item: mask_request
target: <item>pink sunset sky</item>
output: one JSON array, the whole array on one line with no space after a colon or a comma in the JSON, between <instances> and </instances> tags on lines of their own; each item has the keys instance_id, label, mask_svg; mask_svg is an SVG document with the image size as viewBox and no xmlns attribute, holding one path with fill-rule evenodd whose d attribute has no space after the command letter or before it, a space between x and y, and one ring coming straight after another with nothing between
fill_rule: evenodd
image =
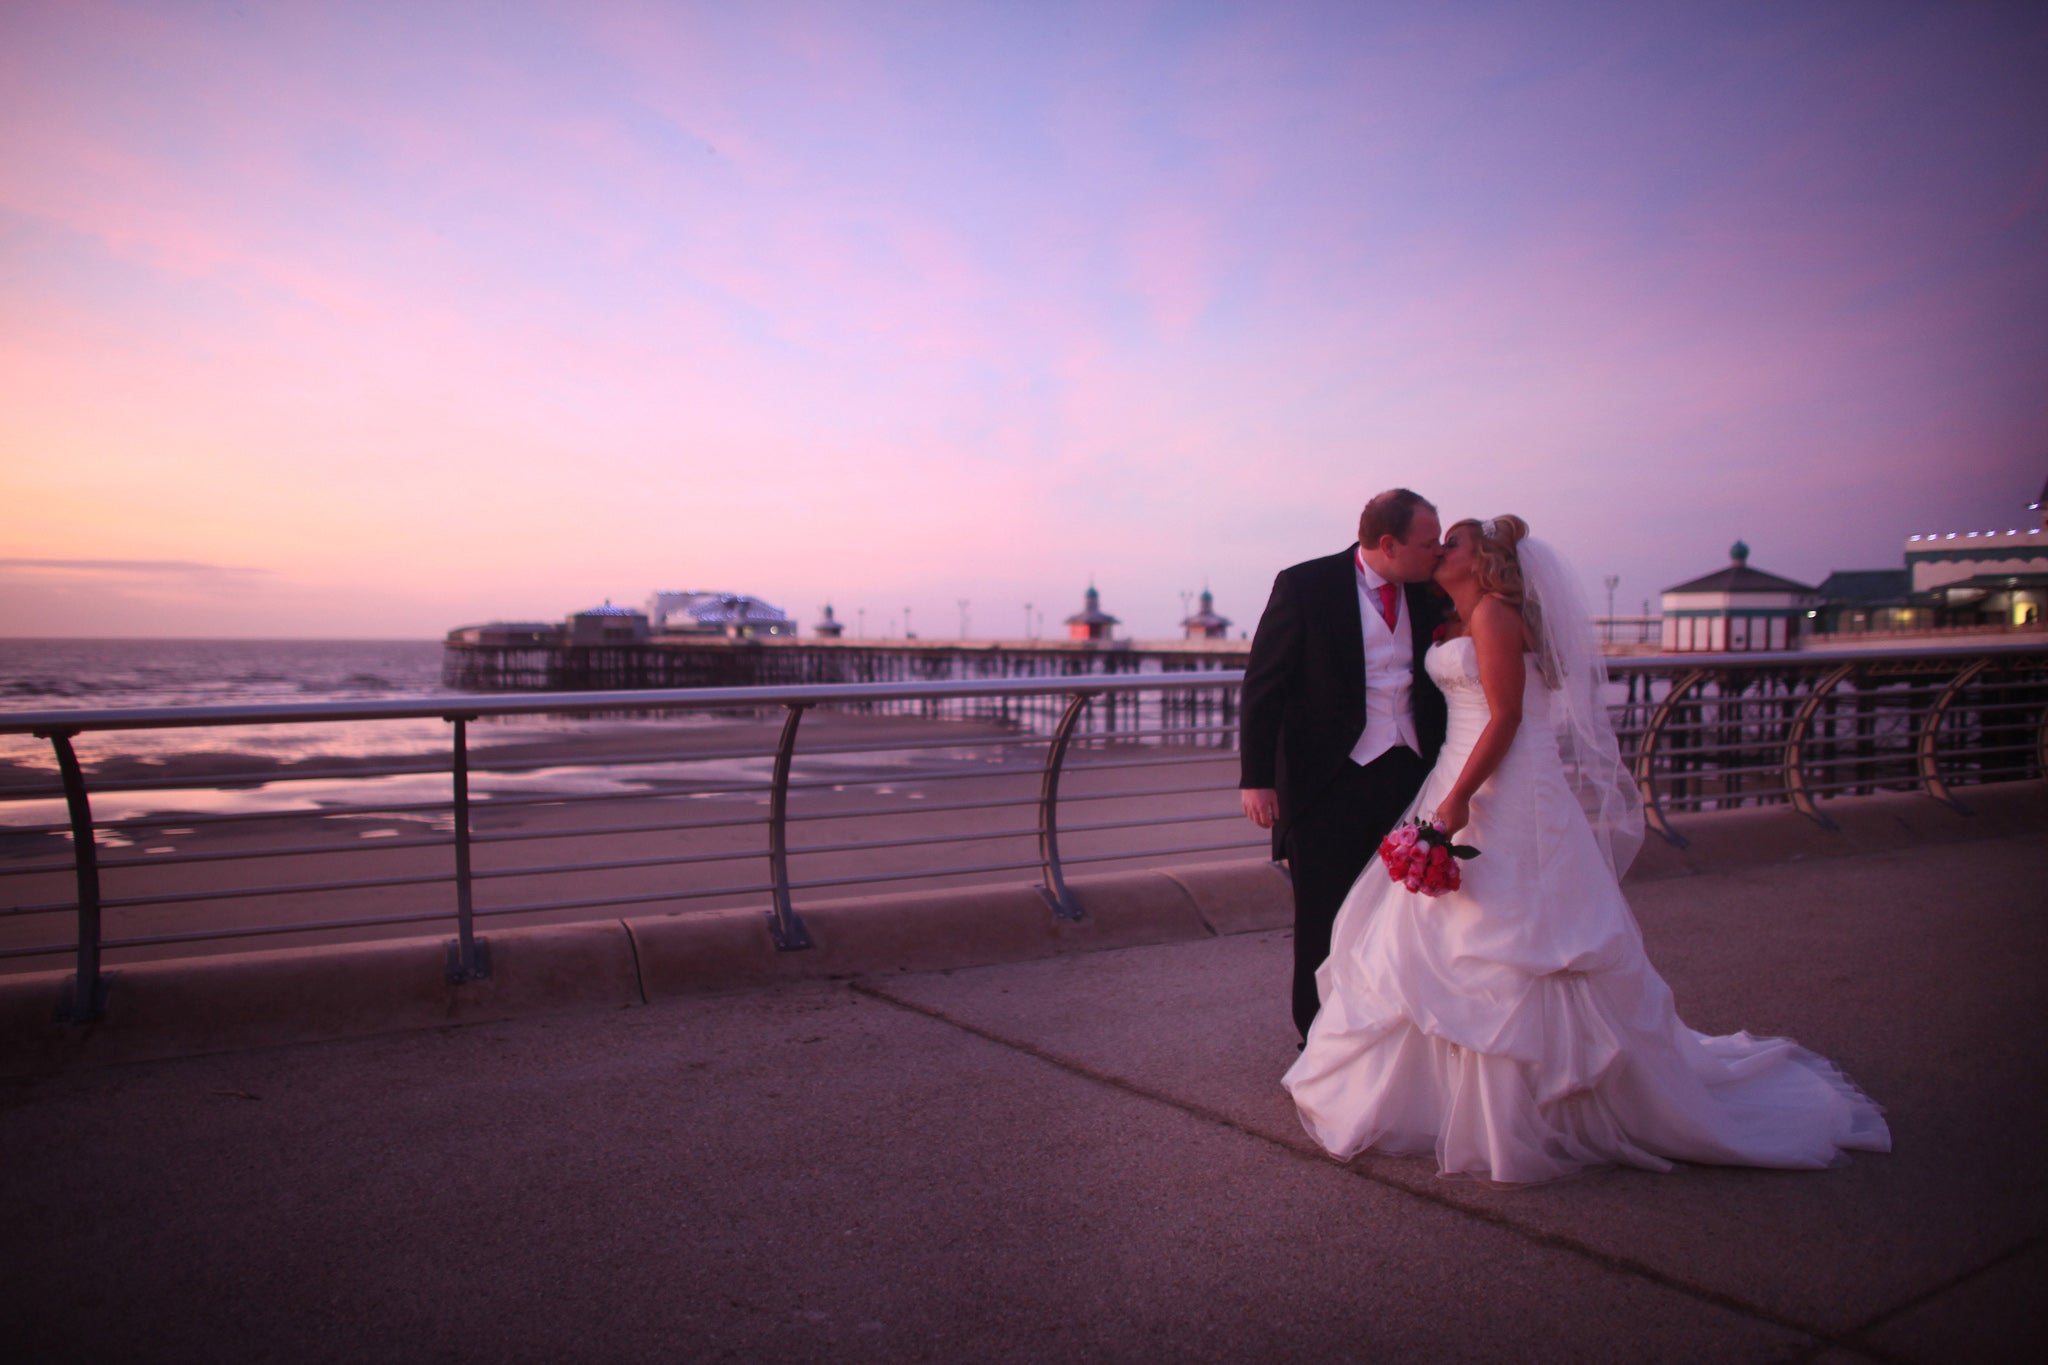
<instances>
[{"instance_id":1,"label":"pink sunset sky","mask_svg":"<svg viewBox=\"0 0 2048 1365\"><path fill-rule=\"evenodd\" d=\"M1129 636L1163 638L1202 585L1248 631L1279 567L1347 545L1366 495L1408 483L1453 515L1519 511L1597 578L1618 573L1622 610L1720 564L1740 536L1757 566L1813 584L1834 569L1898 567L1907 533L2016 527L2048 472L2048 8L1986 3L971 3L45 3L0 8L0 635L427 637L481 619L543 619L668 588L759 594L809 624L827 601L870 633L957 634L1018 636L1030 600L1054 632L1092 577Z\"/></svg>"}]
</instances>

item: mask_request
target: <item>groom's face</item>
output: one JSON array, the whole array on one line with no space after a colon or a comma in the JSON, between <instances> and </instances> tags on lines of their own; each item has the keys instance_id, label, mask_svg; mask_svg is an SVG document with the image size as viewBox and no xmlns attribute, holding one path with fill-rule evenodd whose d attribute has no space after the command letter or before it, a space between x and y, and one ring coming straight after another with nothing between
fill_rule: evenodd
<instances>
[{"instance_id":1,"label":"groom's face","mask_svg":"<svg viewBox=\"0 0 2048 1365\"><path fill-rule=\"evenodd\" d=\"M1441 527L1437 514L1427 508L1417 507L1406 539L1395 538L1382 543L1391 545L1387 557L1389 567L1386 576L1389 580L1406 583L1426 581L1431 578L1443 552L1440 541Z\"/></svg>"}]
</instances>

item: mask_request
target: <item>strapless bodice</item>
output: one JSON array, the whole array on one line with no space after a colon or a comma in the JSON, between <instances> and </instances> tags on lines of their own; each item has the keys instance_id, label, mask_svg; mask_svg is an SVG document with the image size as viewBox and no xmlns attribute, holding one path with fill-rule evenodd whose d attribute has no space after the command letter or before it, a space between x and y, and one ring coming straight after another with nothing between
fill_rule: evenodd
<instances>
[{"instance_id":1,"label":"strapless bodice","mask_svg":"<svg viewBox=\"0 0 2048 1365\"><path fill-rule=\"evenodd\" d=\"M1426 671L1445 696L1447 707L1447 747L1463 750L1475 742L1490 717L1478 669L1476 646L1470 636L1461 636L1432 645L1424 660ZM1534 655L1528 655L1524 691L1522 725L1518 738L1534 733L1549 735L1552 695L1534 666Z\"/></svg>"}]
</instances>

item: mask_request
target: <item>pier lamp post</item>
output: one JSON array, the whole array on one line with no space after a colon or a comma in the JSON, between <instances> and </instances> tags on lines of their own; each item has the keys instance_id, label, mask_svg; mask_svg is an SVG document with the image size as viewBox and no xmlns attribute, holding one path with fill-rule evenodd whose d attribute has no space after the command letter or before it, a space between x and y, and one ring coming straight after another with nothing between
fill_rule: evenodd
<instances>
[{"instance_id":1,"label":"pier lamp post","mask_svg":"<svg viewBox=\"0 0 2048 1365\"><path fill-rule=\"evenodd\" d=\"M1023 604L1024 616L1024 636L1027 641L1034 638L1032 634L1032 620L1033 604L1027 601Z\"/></svg>"},{"instance_id":2,"label":"pier lamp post","mask_svg":"<svg viewBox=\"0 0 2048 1365\"><path fill-rule=\"evenodd\" d=\"M912 611L910 606L906 605L903 611L904 637L907 640L914 638L912 623Z\"/></svg>"},{"instance_id":3,"label":"pier lamp post","mask_svg":"<svg viewBox=\"0 0 2048 1365\"><path fill-rule=\"evenodd\" d=\"M1607 595L1607 608L1606 637L1609 644L1614 641L1614 602L1615 592L1620 580L1618 575L1608 574L1604 579Z\"/></svg>"},{"instance_id":4,"label":"pier lamp post","mask_svg":"<svg viewBox=\"0 0 2048 1365\"><path fill-rule=\"evenodd\" d=\"M865 608L860 606L857 610L857 638L865 638Z\"/></svg>"}]
</instances>

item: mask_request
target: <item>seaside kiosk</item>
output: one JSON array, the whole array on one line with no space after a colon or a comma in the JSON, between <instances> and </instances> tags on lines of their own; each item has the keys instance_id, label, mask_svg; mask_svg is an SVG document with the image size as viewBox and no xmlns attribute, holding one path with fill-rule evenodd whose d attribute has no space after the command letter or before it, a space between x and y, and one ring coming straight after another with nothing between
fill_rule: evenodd
<instances>
[{"instance_id":1,"label":"seaside kiosk","mask_svg":"<svg viewBox=\"0 0 2048 1365\"><path fill-rule=\"evenodd\" d=\"M1199 610L1182 621L1183 638L1189 640L1218 640L1227 639L1231 621L1215 612L1213 594L1206 585L1199 597Z\"/></svg>"},{"instance_id":2,"label":"seaside kiosk","mask_svg":"<svg viewBox=\"0 0 2048 1365\"><path fill-rule=\"evenodd\" d=\"M1817 612L1823 600L1818 589L1748 566L1749 547L1739 539L1730 549L1730 562L1725 568L1664 590L1662 597L1662 647L1668 652L1752 652L1795 648L1809 613Z\"/></svg>"},{"instance_id":3,"label":"seaside kiosk","mask_svg":"<svg viewBox=\"0 0 2048 1365\"><path fill-rule=\"evenodd\" d=\"M1106 643L1111 640L1113 627L1120 623L1119 619L1102 611L1098 589L1091 583L1085 593L1083 610L1065 619L1071 640Z\"/></svg>"}]
</instances>

